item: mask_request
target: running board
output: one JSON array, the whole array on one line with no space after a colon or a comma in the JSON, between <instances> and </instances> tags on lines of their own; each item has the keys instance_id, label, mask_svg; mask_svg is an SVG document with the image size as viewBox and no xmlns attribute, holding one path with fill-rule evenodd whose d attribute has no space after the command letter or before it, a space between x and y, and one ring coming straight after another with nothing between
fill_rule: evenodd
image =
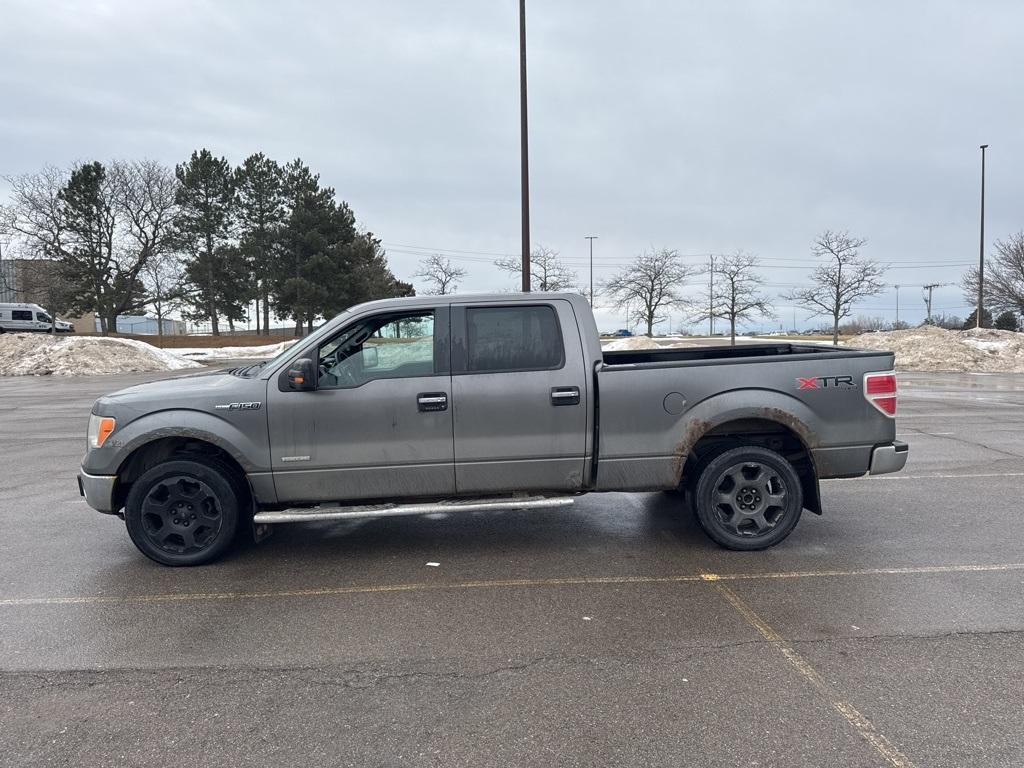
<instances>
[{"instance_id":1,"label":"running board","mask_svg":"<svg viewBox=\"0 0 1024 768\"><path fill-rule=\"evenodd\" d=\"M394 504L351 506L324 506L293 508L277 511L262 511L254 515L253 522L257 524L270 524L315 521L329 521L432 514L489 511L513 509L541 509L567 506L574 503L574 497L523 497L498 499L486 501L447 501L418 504Z\"/></svg>"}]
</instances>

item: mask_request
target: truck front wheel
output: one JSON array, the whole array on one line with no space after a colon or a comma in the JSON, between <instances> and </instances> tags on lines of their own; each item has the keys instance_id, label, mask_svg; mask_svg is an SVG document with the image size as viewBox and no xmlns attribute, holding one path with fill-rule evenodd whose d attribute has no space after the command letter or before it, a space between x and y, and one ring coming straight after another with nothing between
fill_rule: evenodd
<instances>
[{"instance_id":1,"label":"truck front wheel","mask_svg":"<svg viewBox=\"0 0 1024 768\"><path fill-rule=\"evenodd\" d=\"M755 446L726 449L705 464L697 479L694 495L694 503L698 521L709 537L725 548L736 550L759 550L775 545L787 537L799 521L803 503L800 478L790 463L775 451Z\"/></svg>"},{"instance_id":2,"label":"truck front wheel","mask_svg":"<svg viewBox=\"0 0 1024 768\"><path fill-rule=\"evenodd\" d=\"M176 460L161 464L148 470L133 483L126 500L125 519L128 532L133 542L142 553L156 562L171 566L190 566L208 563L223 554L233 541L239 522L239 493L229 470L214 461L202 464L187 460Z\"/></svg>"}]
</instances>

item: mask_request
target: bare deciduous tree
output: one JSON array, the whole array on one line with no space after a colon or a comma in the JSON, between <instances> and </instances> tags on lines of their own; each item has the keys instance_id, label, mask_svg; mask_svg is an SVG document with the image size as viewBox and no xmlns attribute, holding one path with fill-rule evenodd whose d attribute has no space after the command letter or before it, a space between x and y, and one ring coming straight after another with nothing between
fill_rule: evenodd
<instances>
[{"instance_id":1,"label":"bare deciduous tree","mask_svg":"<svg viewBox=\"0 0 1024 768\"><path fill-rule=\"evenodd\" d=\"M434 254L421 263L419 268L413 276L421 279L428 283L430 287L424 292L428 295L446 295L455 293L459 282L467 273L465 269L452 264L449 259L439 254Z\"/></svg>"},{"instance_id":2,"label":"bare deciduous tree","mask_svg":"<svg viewBox=\"0 0 1024 768\"><path fill-rule=\"evenodd\" d=\"M172 170L152 160L135 161L115 161L109 166L112 183L113 208L121 215L126 241L122 247L131 251L131 259L143 265L151 258L165 253L173 249L172 228L176 207L177 180Z\"/></svg>"},{"instance_id":3,"label":"bare deciduous tree","mask_svg":"<svg viewBox=\"0 0 1024 768\"><path fill-rule=\"evenodd\" d=\"M47 166L37 173L4 178L11 188L9 205L0 206L0 230L7 240L9 257L24 259L19 268L22 284L17 286L19 298L26 299L32 296L39 298L52 316L66 308L66 286L59 276L59 261L65 251L66 230L61 193L67 181L67 172L52 166Z\"/></svg>"},{"instance_id":4,"label":"bare deciduous tree","mask_svg":"<svg viewBox=\"0 0 1024 768\"><path fill-rule=\"evenodd\" d=\"M157 320L158 345L163 348L164 320L168 314L179 309L182 305L182 301L189 289L187 278L179 254L171 250L165 250L154 254L146 263L142 271L142 278L147 290L147 305L152 308Z\"/></svg>"},{"instance_id":5,"label":"bare deciduous tree","mask_svg":"<svg viewBox=\"0 0 1024 768\"><path fill-rule=\"evenodd\" d=\"M860 249L867 241L842 232L826 230L813 242L812 251L816 257L827 260L815 268L811 275L812 285L790 291L784 297L809 310L813 316L827 316L832 318L833 332L833 344L838 345L839 325L841 320L849 316L856 301L883 293L886 287L881 279L886 269L874 261L861 257Z\"/></svg>"},{"instance_id":6,"label":"bare deciduous tree","mask_svg":"<svg viewBox=\"0 0 1024 768\"><path fill-rule=\"evenodd\" d=\"M858 316L854 320L841 324L840 330L843 334L852 336L864 333L884 331L890 329L890 323L881 317L876 317Z\"/></svg>"},{"instance_id":7,"label":"bare deciduous tree","mask_svg":"<svg viewBox=\"0 0 1024 768\"><path fill-rule=\"evenodd\" d=\"M29 260L26 272L39 272L39 281L59 284L59 297L52 300L63 310L97 313L104 333L116 330L116 316L141 308L145 301L141 274L148 260L172 248L170 229L175 207L174 195L176 182L171 171L152 161L115 162L106 167L99 163L82 164L67 172L49 166L38 173L10 178L12 204L4 209L2 220L15 241L17 253Z\"/></svg>"},{"instance_id":8,"label":"bare deciduous tree","mask_svg":"<svg viewBox=\"0 0 1024 768\"><path fill-rule=\"evenodd\" d=\"M712 317L729 321L731 344L735 345L737 323L757 317L769 318L775 317L770 302L760 290L765 281L756 271L759 265L756 256L739 251L734 254L722 257L717 260L711 270L714 278L714 289L712 297L710 285L705 296L702 311L692 318L696 322Z\"/></svg>"},{"instance_id":9,"label":"bare deciduous tree","mask_svg":"<svg viewBox=\"0 0 1024 768\"><path fill-rule=\"evenodd\" d=\"M677 251L670 249L659 249L640 254L632 265L621 270L604 285L603 290L613 301L618 309L631 309L646 325L647 335L651 336L655 324L665 319L662 313L669 308L681 307L687 304L680 291L687 279L699 271L698 267L683 263Z\"/></svg>"},{"instance_id":10,"label":"bare deciduous tree","mask_svg":"<svg viewBox=\"0 0 1024 768\"><path fill-rule=\"evenodd\" d=\"M1006 240L995 241L995 253L986 263L985 288L985 301L987 310L992 310L996 313L1010 312L1019 315L1024 315L1024 231L1010 235ZM978 289L978 268L971 268L963 279L964 297L972 307L977 303Z\"/></svg>"},{"instance_id":11,"label":"bare deciduous tree","mask_svg":"<svg viewBox=\"0 0 1024 768\"><path fill-rule=\"evenodd\" d=\"M530 264L531 289L535 291L577 291L578 274L560 261L558 257L558 252L539 244L531 253ZM510 274L521 276L522 272L522 264L519 257L506 257L495 260L494 264L500 269Z\"/></svg>"}]
</instances>

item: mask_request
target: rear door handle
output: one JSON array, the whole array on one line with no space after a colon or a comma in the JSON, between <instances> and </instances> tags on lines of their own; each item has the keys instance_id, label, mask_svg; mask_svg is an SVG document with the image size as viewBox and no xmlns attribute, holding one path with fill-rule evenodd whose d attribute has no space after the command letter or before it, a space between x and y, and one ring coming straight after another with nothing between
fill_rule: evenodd
<instances>
[{"instance_id":1,"label":"rear door handle","mask_svg":"<svg viewBox=\"0 0 1024 768\"><path fill-rule=\"evenodd\" d=\"M580 391L579 387L552 387L550 395L552 405L559 406L578 405L580 402Z\"/></svg>"},{"instance_id":2,"label":"rear door handle","mask_svg":"<svg viewBox=\"0 0 1024 768\"><path fill-rule=\"evenodd\" d=\"M417 395L417 404L419 412L434 412L447 410L448 401L447 394L443 392L430 392L426 393L421 393Z\"/></svg>"}]
</instances>

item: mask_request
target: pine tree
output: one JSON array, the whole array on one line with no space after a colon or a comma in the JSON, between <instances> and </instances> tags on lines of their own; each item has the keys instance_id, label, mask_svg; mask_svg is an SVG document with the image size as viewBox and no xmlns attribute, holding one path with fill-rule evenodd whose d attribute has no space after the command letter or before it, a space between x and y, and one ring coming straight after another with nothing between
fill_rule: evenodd
<instances>
[{"instance_id":1,"label":"pine tree","mask_svg":"<svg viewBox=\"0 0 1024 768\"><path fill-rule=\"evenodd\" d=\"M234 177L231 167L225 158L215 158L206 148L193 153L188 163L178 165L175 172L179 183L177 198L179 213L176 219L177 240L186 254L186 269L190 280L196 288L188 302L193 309L186 314L193 319L208 319L213 335L219 335L219 315L238 304L243 298L235 293L238 287L235 280L226 280L228 275L223 259L230 235L235 197Z\"/></svg>"},{"instance_id":2,"label":"pine tree","mask_svg":"<svg viewBox=\"0 0 1024 768\"><path fill-rule=\"evenodd\" d=\"M250 155L235 172L235 181L238 197L237 211L239 246L253 273L257 297L261 303L262 315L262 332L269 336L270 288L277 246L286 213L286 192L284 171L281 166L261 153ZM257 312L257 329L260 330L260 318Z\"/></svg>"},{"instance_id":3,"label":"pine tree","mask_svg":"<svg viewBox=\"0 0 1024 768\"><path fill-rule=\"evenodd\" d=\"M1011 311L1004 311L995 318L994 327L1000 330L1017 331L1021 330L1017 315Z\"/></svg>"},{"instance_id":4,"label":"pine tree","mask_svg":"<svg viewBox=\"0 0 1024 768\"><path fill-rule=\"evenodd\" d=\"M977 327L977 309L974 309L964 322L962 328L964 330L968 330ZM982 310L981 321L981 327L992 327L992 314L990 310L986 308Z\"/></svg>"},{"instance_id":5,"label":"pine tree","mask_svg":"<svg viewBox=\"0 0 1024 768\"><path fill-rule=\"evenodd\" d=\"M72 312L95 312L100 319L102 333L116 331L116 318L120 314L141 309L147 292L139 277L147 257L146 253L137 254L122 248L113 183L102 163L92 162L74 168L67 183L58 196L63 231L48 255L60 259L60 283L68 289L63 304Z\"/></svg>"},{"instance_id":6,"label":"pine tree","mask_svg":"<svg viewBox=\"0 0 1024 768\"><path fill-rule=\"evenodd\" d=\"M278 315L291 317L296 322L296 334L311 330L316 317L331 317L351 305L373 299L413 294L412 285L398 281L388 268L380 242L370 233L358 233L354 213L345 202L336 202L333 188L320 186L318 175L312 173L299 159L286 165L285 172L289 212L279 238L279 255L274 264L272 300Z\"/></svg>"},{"instance_id":7,"label":"pine tree","mask_svg":"<svg viewBox=\"0 0 1024 768\"><path fill-rule=\"evenodd\" d=\"M331 260L326 252L331 247L349 240L354 230L354 222L345 223L337 214L334 202L334 189L320 187L318 175L313 173L299 158L288 164L285 169L286 189L289 207L288 216L280 235L280 257L275 261L272 279L273 290L271 298L277 314L282 317L291 317L296 323L296 335L302 335L303 327L310 328L326 300L326 281L330 279Z\"/></svg>"}]
</instances>

